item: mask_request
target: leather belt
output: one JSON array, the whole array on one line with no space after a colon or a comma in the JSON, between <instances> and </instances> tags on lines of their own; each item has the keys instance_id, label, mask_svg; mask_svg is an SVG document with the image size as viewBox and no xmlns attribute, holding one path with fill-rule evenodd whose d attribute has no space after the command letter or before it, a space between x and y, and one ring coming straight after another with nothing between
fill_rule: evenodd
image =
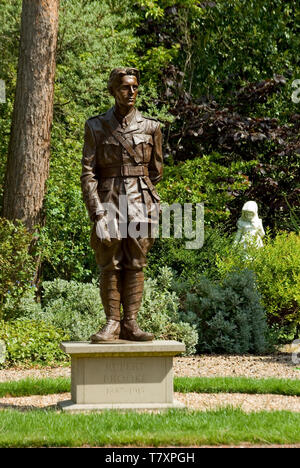
<instances>
[{"instance_id":1,"label":"leather belt","mask_svg":"<svg viewBox=\"0 0 300 468\"><path fill-rule=\"evenodd\" d=\"M126 177L145 176L149 176L148 168L144 166L140 165L134 166L129 165L125 165L123 166L115 167L111 167L101 168L100 171L100 177Z\"/></svg>"}]
</instances>

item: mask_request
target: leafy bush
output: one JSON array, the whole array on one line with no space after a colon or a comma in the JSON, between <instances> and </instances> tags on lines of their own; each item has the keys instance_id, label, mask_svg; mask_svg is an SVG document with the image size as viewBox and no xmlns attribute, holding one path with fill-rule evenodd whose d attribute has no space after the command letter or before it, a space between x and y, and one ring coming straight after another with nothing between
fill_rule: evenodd
<instances>
[{"instance_id":1,"label":"leafy bush","mask_svg":"<svg viewBox=\"0 0 300 468\"><path fill-rule=\"evenodd\" d=\"M255 279L252 272L246 270L229 274L222 283L213 282L205 277L200 277L197 284L190 287L187 281L183 283L177 280L174 285L175 289L182 299L182 307L181 318L187 322L196 324L199 337L198 352L233 353L239 354L250 353L263 353L269 349L267 324L264 310L260 302L260 298L255 285Z\"/></svg>"},{"instance_id":2,"label":"leafy bush","mask_svg":"<svg viewBox=\"0 0 300 468\"><path fill-rule=\"evenodd\" d=\"M160 270L160 273L156 279L149 278L145 282L144 294L142 306L138 316L138 321L141 327L146 330L153 333L156 339L171 339L183 341L186 347L186 356L195 353L198 336L194 325L182 321L178 313L179 303L179 299L174 291L170 291L171 284L173 277L171 270L166 267Z\"/></svg>"},{"instance_id":3,"label":"leafy bush","mask_svg":"<svg viewBox=\"0 0 300 468\"><path fill-rule=\"evenodd\" d=\"M58 277L68 280L90 282L97 274L98 269L95 260L94 253L90 247L90 223L88 218L87 211L82 200L80 187L68 177L62 189L60 183L48 181L48 190L45 202L45 209L47 212L47 224L42 228L39 239L39 244L43 259L43 278L49 281L53 280Z\"/></svg>"},{"instance_id":4,"label":"leafy bush","mask_svg":"<svg viewBox=\"0 0 300 468\"><path fill-rule=\"evenodd\" d=\"M242 193L250 186L248 178L243 174L252 168L256 163L255 161L241 161L222 164L223 155L215 152L209 155L204 155L184 162L180 162L174 166L165 166L164 177L159 187L159 193L163 201L170 204L175 203L199 203L203 202L205 205L205 216L206 224L209 225L217 221L223 221L229 218L230 212L227 208L227 204L236 196L238 192Z\"/></svg>"},{"instance_id":5,"label":"leafy bush","mask_svg":"<svg viewBox=\"0 0 300 468\"><path fill-rule=\"evenodd\" d=\"M268 323L276 328L278 332L278 339L282 341L289 341L299 336L300 330L300 235L293 232L281 232L273 239L267 236L264 241L264 247L260 249L249 249L249 253L246 258L242 253L231 251L217 261L219 272L221 277L225 277L229 272L237 268L246 268L255 271L257 286L262 298L262 302L267 312Z\"/></svg>"},{"instance_id":6,"label":"leafy bush","mask_svg":"<svg viewBox=\"0 0 300 468\"><path fill-rule=\"evenodd\" d=\"M29 247L32 240L32 236L21 223L15 225L4 218L0 218L0 318L4 316L9 316L17 302L32 285L35 270L33 257L29 253Z\"/></svg>"},{"instance_id":7,"label":"leafy bush","mask_svg":"<svg viewBox=\"0 0 300 468\"><path fill-rule=\"evenodd\" d=\"M232 237L225 232L225 226L218 228L212 228L205 223L204 230L204 243L202 247L198 249L186 249L186 239L160 238L156 240L148 256L148 267L146 271L149 276L156 278L161 268L166 265L175 273L184 279L188 279L192 282L197 282L199 275L204 274L208 277L214 279L219 277L217 263L218 256L222 256L222 252L226 253L232 246ZM207 209L204 206L204 217Z\"/></svg>"},{"instance_id":8,"label":"leafy bush","mask_svg":"<svg viewBox=\"0 0 300 468\"><path fill-rule=\"evenodd\" d=\"M58 362L65 361L69 358L60 349L59 345L61 341L69 340L69 336L66 333L50 324L46 324L43 322L25 318L7 322L0 321L0 339L4 341L6 346L6 360L2 366L15 365L26 365L39 364L52 365Z\"/></svg>"},{"instance_id":9,"label":"leafy bush","mask_svg":"<svg viewBox=\"0 0 300 468\"><path fill-rule=\"evenodd\" d=\"M38 305L34 302L34 298L24 298L19 307L19 314L35 320L41 320L46 323L62 330L69 335L71 341L84 341L88 340L91 334L105 323L105 317L99 294L99 289L95 282L91 283L79 283L79 282L57 279L51 282L42 282L42 288L43 292L42 299L42 305Z\"/></svg>"}]
</instances>

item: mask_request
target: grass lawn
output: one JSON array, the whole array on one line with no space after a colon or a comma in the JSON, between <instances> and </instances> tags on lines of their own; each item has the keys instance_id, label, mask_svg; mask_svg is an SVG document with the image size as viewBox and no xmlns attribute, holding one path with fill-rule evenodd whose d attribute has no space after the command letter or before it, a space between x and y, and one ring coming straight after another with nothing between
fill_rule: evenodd
<instances>
[{"instance_id":1,"label":"grass lawn","mask_svg":"<svg viewBox=\"0 0 300 468\"><path fill-rule=\"evenodd\" d=\"M264 379L255 379L239 377L215 377L211 378L199 377L176 377L174 380L174 391L184 393L194 392L199 393L219 393L217 392L232 393L265 394L275 394L300 396L300 380L270 378ZM34 379L30 378L17 381L5 382L0 383L0 397L9 396L45 395L50 394L70 392L70 378L58 377L60 378L54 378Z\"/></svg>"},{"instance_id":2,"label":"grass lawn","mask_svg":"<svg viewBox=\"0 0 300 468\"><path fill-rule=\"evenodd\" d=\"M59 413L49 410L37 410L22 412L11 410L0 411L0 447L20 447L63 446L71 447L87 445L92 446L192 446L225 444L230 445L245 442L256 444L291 444L300 442L300 414L285 411L267 412L260 412L247 414L238 409L227 408L214 411L205 412L184 410L169 410L165 412L156 414L128 412L120 412L111 410L100 413L76 414Z\"/></svg>"},{"instance_id":3,"label":"grass lawn","mask_svg":"<svg viewBox=\"0 0 300 468\"><path fill-rule=\"evenodd\" d=\"M296 396L300 396L300 380L270 378L262 379L257 379L241 377L215 377L209 378L195 377L191 378L187 377L180 377L174 379L174 391L185 393L195 392L198 393L217 393L221 392L228 393L266 394L292 395Z\"/></svg>"},{"instance_id":4,"label":"grass lawn","mask_svg":"<svg viewBox=\"0 0 300 468\"><path fill-rule=\"evenodd\" d=\"M70 414L57 411L52 409L21 411L6 409L0 411L0 447L30 447L53 446L76 447L85 445L90 446L161 446L237 445L242 443L255 444L293 444L300 443L300 414L287 411L265 411L246 413L239 409L228 407L217 410L203 411L194 411L186 409L177 409L154 413L125 412L114 410L108 410L100 413ZM288 379L256 379L235 377L195 378L178 377L174 379L174 390L180 392L215 393L219 392L294 395L300 395L300 381ZM0 397L11 396L45 395L70 391L70 378L61 378L28 379L0 383Z\"/></svg>"}]
</instances>

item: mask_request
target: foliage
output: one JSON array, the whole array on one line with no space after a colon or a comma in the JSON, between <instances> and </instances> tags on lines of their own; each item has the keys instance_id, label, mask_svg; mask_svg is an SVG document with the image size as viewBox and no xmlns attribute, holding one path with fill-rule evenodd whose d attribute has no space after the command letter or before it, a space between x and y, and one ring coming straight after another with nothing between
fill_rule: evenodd
<instances>
[{"instance_id":1,"label":"foliage","mask_svg":"<svg viewBox=\"0 0 300 468\"><path fill-rule=\"evenodd\" d=\"M260 298L255 285L254 276L252 272L246 270L232 273L226 277L222 283L213 282L204 277L200 277L197 283L190 287L188 282L177 281L174 286L181 299L182 310L181 315L182 319L190 323L197 324L197 330L199 335L198 352L229 353L235 354L254 353L265 353L269 347L267 339L267 327L265 313L260 303Z\"/></svg>"},{"instance_id":2,"label":"foliage","mask_svg":"<svg viewBox=\"0 0 300 468\"><path fill-rule=\"evenodd\" d=\"M178 41L182 50L177 64L183 73L182 83L185 90L189 90L197 97L213 95L217 98L226 99L226 95L243 83L260 80L275 73L282 74L286 71L292 73L297 77L295 66L299 57L297 31L297 21L299 14L296 0L291 0L284 2L280 0L271 1L257 0L248 1L244 0L219 0L215 2L206 2L200 3L193 0L185 0L173 1L160 0L153 2L143 1L144 6L149 6L144 11L146 17L141 31L145 46L157 43L168 45ZM164 13L151 18L151 3L164 10Z\"/></svg>"},{"instance_id":3,"label":"foliage","mask_svg":"<svg viewBox=\"0 0 300 468\"><path fill-rule=\"evenodd\" d=\"M170 286L173 275L169 268L166 267L161 269L156 279L149 278L145 282L144 294L142 306L138 316L138 321L142 329L144 329L154 334L155 339L169 339L181 341L185 343L187 355L194 353L198 339L198 336L194 325L183 321L180 317L178 313L179 300L175 292L170 291Z\"/></svg>"},{"instance_id":4,"label":"foliage","mask_svg":"<svg viewBox=\"0 0 300 468\"><path fill-rule=\"evenodd\" d=\"M215 151L223 155L223 165L228 165L233 160L258 160L258 165L243 172L250 182L247 192L239 192L227 206L234 215L233 224L236 220L237 212L247 198L259 200L264 214L273 229L290 228L288 202L299 211L297 203L299 164L299 117L296 104L291 101L294 79L299 78L299 47L297 19L300 15L296 0L254 1L239 0L197 3L192 1L167 2L160 0L155 5L165 10L162 17L145 18L139 29L144 47L164 46L169 49L175 42L180 48L173 63L161 73L161 81L157 84L160 90L157 105L168 107L175 120L167 125L165 142L167 151L175 161L189 159Z\"/></svg>"},{"instance_id":5,"label":"foliage","mask_svg":"<svg viewBox=\"0 0 300 468\"><path fill-rule=\"evenodd\" d=\"M300 235L295 233L281 232L273 239L267 236L264 242L264 247L259 249L249 248L249 252L247 256L242 253L237 253L229 252L218 259L217 264L221 277L225 277L230 272L237 268L245 268L250 269L255 273L257 286L262 298L262 302L266 310L269 324L274 326L279 341L288 341L299 337L300 327Z\"/></svg>"},{"instance_id":6,"label":"foliage","mask_svg":"<svg viewBox=\"0 0 300 468\"><path fill-rule=\"evenodd\" d=\"M49 365L66 360L67 356L60 350L59 342L68 340L70 338L63 331L43 322L24 318L6 322L0 321L0 338L6 343L6 360L3 366L26 365L31 365L34 363Z\"/></svg>"},{"instance_id":7,"label":"foliage","mask_svg":"<svg viewBox=\"0 0 300 468\"><path fill-rule=\"evenodd\" d=\"M23 301L19 307L19 314L33 320L40 320L56 328L62 329L73 341L87 341L93 332L105 323L105 317L99 294L99 290L95 282L91 283L81 283L74 281L69 281L57 279L53 281L42 282L42 305L34 307L35 302L33 297L27 302Z\"/></svg>"},{"instance_id":8,"label":"foliage","mask_svg":"<svg viewBox=\"0 0 300 468\"><path fill-rule=\"evenodd\" d=\"M154 18L164 17L164 10L159 6L158 5L158 0L138 0L138 2L142 8L146 10L145 15L146 19L150 16Z\"/></svg>"},{"instance_id":9,"label":"foliage","mask_svg":"<svg viewBox=\"0 0 300 468\"><path fill-rule=\"evenodd\" d=\"M48 186L48 191L45 203L45 209L47 212L47 222L40 232L39 243L43 258L43 267L42 269L43 277L49 280L53 280L58 277L68 280L90 281L97 276L98 271L93 251L89 246L90 230L90 223L88 218L87 211L83 203L80 189L76 183L68 178L66 181L66 185L63 190L58 185L49 181Z\"/></svg>"},{"instance_id":10,"label":"foliage","mask_svg":"<svg viewBox=\"0 0 300 468\"><path fill-rule=\"evenodd\" d=\"M20 19L22 0L2 0L0 11L0 54L1 58L0 65L0 79L5 82L6 99L6 103L0 103L0 207L2 204L3 188L6 163L6 157L11 124L11 117L13 109L14 95L14 91L16 84L18 53L18 45L20 30Z\"/></svg>"},{"instance_id":11,"label":"foliage","mask_svg":"<svg viewBox=\"0 0 300 468\"><path fill-rule=\"evenodd\" d=\"M274 227L278 223L289 225L283 217L283 213L287 218L288 208L290 204L299 212L299 207L297 203L299 164L299 114L291 114L289 125L280 123L277 118L249 116L248 105L260 100L286 82L282 77L276 77L271 80L266 80L238 91L237 104L227 103L228 107L223 108L213 100L206 104L197 104L185 98L180 99L172 112L176 117L176 127L169 132L170 157L176 161L184 160L198 157L200 151L205 152L217 151L221 153L219 160L221 175L224 171L223 166L227 166L228 177L223 184L227 188L232 197L224 201L229 208L236 210L238 205L247 198L260 200L264 214ZM243 191L231 189L230 181L235 178L235 171L238 164L247 183ZM218 191L218 183L215 190ZM212 159L215 153L211 154Z\"/></svg>"},{"instance_id":12,"label":"foliage","mask_svg":"<svg viewBox=\"0 0 300 468\"><path fill-rule=\"evenodd\" d=\"M9 315L8 309L13 309L18 301L32 285L35 271L34 264L34 258L28 252L28 250L33 238L32 236L21 223L14 224L3 218L0 218L0 318Z\"/></svg>"},{"instance_id":13,"label":"foliage","mask_svg":"<svg viewBox=\"0 0 300 468\"><path fill-rule=\"evenodd\" d=\"M204 225L204 243L202 247L198 249L186 249L186 238L160 238L156 240L150 252L149 257L147 272L152 278L156 278L159 273L160 268L166 265L178 276L181 276L182 279L189 279L191 283L196 282L200 275L204 274L211 279L216 279L219 277L217 263L216 265L217 255L222 256L222 252L226 253L231 247L233 241L231 236L227 235L224 228L214 228Z\"/></svg>"},{"instance_id":14,"label":"foliage","mask_svg":"<svg viewBox=\"0 0 300 468\"><path fill-rule=\"evenodd\" d=\"M291 225L293 230L298 234L300 233L300 218L297 213L297 209L289 204L288 200L286 198L286 202L288 207L290 211L290 225ZM297 205L299 208L300 204L300 198L298 195L297 197Z\"/></svg>"},{"instance_id":15,"label":"foliage","mask_svg":"<svg viewBox=\"0 0 300 468\"><path fill-rule=\"evenodd\" d=\"M244 173L255 165L255 161L247 162L240 161L236 162L233 161L226 166L222 162L223 156L217 153L212 154L185 161L173 166L166 166L164 174L164 180L159 190L162 200L170 204L175 203L205 203L205 221L207 225L228 219L230 213L227 207L228 203L238 194L246 190L250 184L248 178Z\"/></svg>"}]
</instances>

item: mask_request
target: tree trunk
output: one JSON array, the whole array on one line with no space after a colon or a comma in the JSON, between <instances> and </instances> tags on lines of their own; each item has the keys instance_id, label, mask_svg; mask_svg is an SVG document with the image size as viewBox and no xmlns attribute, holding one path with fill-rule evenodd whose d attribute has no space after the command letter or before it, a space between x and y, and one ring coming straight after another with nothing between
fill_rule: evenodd
<instances>
[{"instance_id":1,"label":"tree trunk","mask_svg":"<svg viewBox=\"0 0 300 468\"><path fill-rule=\"evenodd\" d=\"M45 185L49 172L50 146L50 134L53 115L53 104L55 65L55 56L57 40L59 0L23 0L22 12L20 47L17 82L6 173L3 202L3 216L11 220L22 220L28 229L32 230L35 225L42 222L42 210L45 191Z\"/></svg>"}]
</instances>

